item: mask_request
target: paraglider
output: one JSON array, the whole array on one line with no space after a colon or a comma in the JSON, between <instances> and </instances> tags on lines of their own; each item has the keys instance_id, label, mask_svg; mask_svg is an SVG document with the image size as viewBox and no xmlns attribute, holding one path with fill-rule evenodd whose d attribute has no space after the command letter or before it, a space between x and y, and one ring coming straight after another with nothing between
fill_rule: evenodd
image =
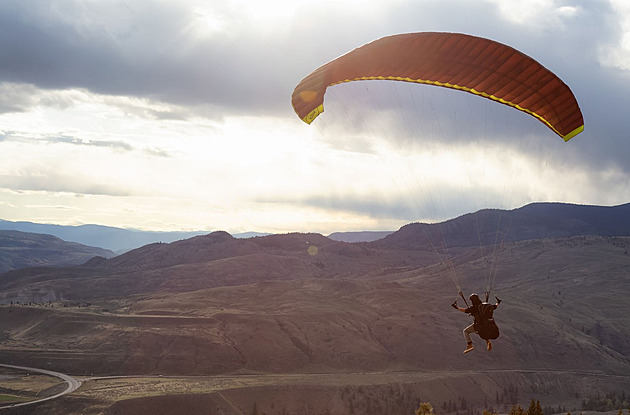
<instances>
[{"instance_id":1,"label":"paraglider","mask_svg":"<svg viewBox=\"0 0 630 415\"><path fill-rule=\"evenodd\" d=\"M328 87L349 82L375 80L398 81L443 87L473 94L510 107L530 115L545 125L564 140L568 141L584 130L584 120L576 98L569 87L556 75L534 59L511 47L489 39L458 33L423 32L387 36L361 46L317 68L298 83L292 94L292 105L299 118L309 125L324 111L324 97ZM472 306L465 308L458 307L456 302L451 305L460 311L473 315L476 321L463 331L468 345L465 354L474 349L470 334L476 331L486 342L488 351L492 349L491 340L499 337L498 329L491 314L501 301L497 298L497 304L486 303L493 286L492 275L485 288L486 302L482 302L477 295L471 296ZM464 298L455 271L450 270L459 294ZM447 260L442 262L454 268L453 263Z\"/></svg>"},{"instance_id":2,"label":"paraglider","mask_svg":"<svg viewBox=\"0 0 630 415\"><path fill-rule=\"evenodd\" d=\"M499 331L498 327L494 321L493 312L502 301L498 298L495 304L490 304L486 301L482 302L478 295L474 293L469 296L471 303L470 307L464 308L458 307L456 300L452 305L453 308L470 315L474 318L474 322L463 330L464 337L467 343L467 347L464 351L465 355L474 349L473 343L470 334L477 333L480 337L486 341L487 350L491 351L493 347L491 341L499 337Z\"/></svg>"},{"instance_id":3,"label":"paraglider","mask_svg":"<svg viewBox=\"0 0 630 415\"><path fill-rule=\"evenodd\" d=\"M292 96L292 105L299 118L309 124L324 111L323 105L325 92L329 86L360 80L390 80L432 85L460 90L490 99L520 110L538 119L566 141L583 131L584 123L577 101L568 86L558 77L535 60L513 48L492 40L458 33L423 32L389 36L371 42L325 64L312 72L295 87Z\"/></svg>"}]
</instances>

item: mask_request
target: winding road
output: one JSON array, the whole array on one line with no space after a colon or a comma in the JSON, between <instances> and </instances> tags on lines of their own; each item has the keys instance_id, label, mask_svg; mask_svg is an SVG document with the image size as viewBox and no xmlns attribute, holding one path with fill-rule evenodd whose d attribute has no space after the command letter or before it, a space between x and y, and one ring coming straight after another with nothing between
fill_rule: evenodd
<instances>
[{"instance_id":1,"label":"winding road","mask_svg":"<svg viewBox=\"0 0 630 415\"><path fill-rule=\"evenodd\" d=\"M67 388L63 391L57 394L44 398L32 401L17 403L7 406L0 407L0 410L7 408L11 408L33 404L49 400L54 399L77 390L81 385L82 382L68 375L61 373L42 369L20 366L4 364L0 364L0 366L13 369L39 373L60 378L67 383Z\"/></svg>"},{"instance_id":2,"label":"winding road","mask_svg":"<svg viewBox=\"0 0 630 415\"><path fill-rule=\"evenodd\" d=\"M596 371L581 370L525 369L489 369L487 370L469 370L459 371L445 370L417 372L373 372L341 373L273 374L250 374L228 375L188 376L138 375L129 375L99 376L83 378L84 383L94 380L143 378L169 378L193 380L198 379L207 379L211 381L204 390L206 394L209 389L221 395L221 391L229 389L276 385L350 385L407 383L444 379L455 377L470 377L481 373L494 374L500 373L513 374L521 373L542 374L574 375L584 377L592 376L613 380L617 383L625 385L630 384L630 376L626 374L615 374ZM11 404L0 407L0 415L3 409L28 405L54 399L77 390L81 386L82 381L65 374L48 370L4 364L0 364L3 367L57 377L66 382L67 386L65 390L52 396L32 401ZM190 393L189 385L185 384L181 390L169 389L172 392Z\"/></svg>"}]
</instances>

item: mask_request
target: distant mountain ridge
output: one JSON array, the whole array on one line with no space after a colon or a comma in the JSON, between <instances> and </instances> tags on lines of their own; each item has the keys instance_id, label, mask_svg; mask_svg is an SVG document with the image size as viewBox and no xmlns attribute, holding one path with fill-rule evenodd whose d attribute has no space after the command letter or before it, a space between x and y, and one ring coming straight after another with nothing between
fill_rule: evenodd
<instances>
[{"instance_id":1,"label":"distant mountain ridge","mask_svg":"<svg viewBox=\"0 0 630 415\"><path fill-rule=\"evenodd\" d=\"M74 242L90 246L96 246L113 251L117 254L149 244L159 242L169 243L209 233L213 231L170 231L166 232L154 231L145 231L134 229L128 229L91 224L74 226L35 223L24 221L13 222L0 219L0 230L15 230L23 232L53 235L65 241ZM238 238L245 238L268 235L268 233L248 232L233 235Z\"/></svg>"},{"instance_id":2,"label":"distant mountain ridge","mask_svg":"<svg viewBox=\"0 0 630 415\"><path fill-rule=\"evenodd\" d=\"M97 247L88 246L77 243L64 241L51 235L28 233L18 231L0 230L0 273L16 269L30 267L65 266L82 264L96 256L108 258L115 256L114 252Z\"/></svg>"},{"instance_id":3,"label":"distant mountain ridge","mask_svg":"<svg viewBox=\"0 0 630 415\"><path fill-rule=\"evenodd\" d=\"M168 268L177 267L194 269L199 264L213 262L213 282L207 281L200 285L195 281L192 285L202 289L204 283L217 287L229 281L230 285L248 283L268 278L289 278L284 274L288 272L294 277L298 275L359 275L379 266L396 266L400 264L421 262L426 266L435 261L435 255L458 255L454 252L482 246L499 246L509 242L581 235L604 236L630 236L630 204L611 207L605 207L556 203L537 203L509 211L492 209L483 210L437 224L411 223L377 241L352 243L337 241L316 233L295 233L261 236L243 239L236 238L223 230L166 243L151 243L109 259L95 258L84 264L76 273L134 273L134 278L121 285L114 283L109 292L113 295L128 295L132 292L142 292L158 284L170 285ZM5 282L37 275L40 271L25 269L6 274ZM238 263L240 268L252 269L241 278L232 271L222 271ZM329 255L338 258L321 269L321 261ZM138 276L151 270L165 270L159 279L152 271L143 279ZM107 292L99 287L90 295L103 296ZM184 289L190 282L180 282L177 290ZM378 252L389 252L376 260ZM118 291L123 287L129 291Z\"/></svg>"},{"instance_id":4,"label":"distant mountain ridge","mask_svg":"<svg viewBox=\"0 0 630 415\"><path fill-rule=\"evenodd\" d=\"M442 244L451 247L485 246L517 241L556 237L566 237L578 235L623 236L630 236L630 203L610 207L559 203L535 203L511 210L486 209L473 213L469 213L447 221L435 224L415 223L406 225L396 232L376 242L383 246L394 246L417 249L430 249L431 245Z\"/></svg>"},{"instance_id":5,"label":"distant mountain ridge","mask_svg":"<svg viewBox=\"0 0 630 415\"><path fill-rule=\"evenodd\" d=\"M630 235L630 203L610 207L561 203L534 203L512 210L486 209L471 213L436 224L414 223L403 226L397 231L381 231L335 232L328 235L329 239L342 242L361 243L369 243L379 241L386 245L392 244L406 247L427 248L431 242L439 240L443 235L448 246L470 246L471 240L474 245L491 245L500 241L505 242L528 239L585 234L608 236ZM153 243L169 243L211 233L211 231L167 232L144 231L96 225L67 226L26 222L13 222L0 219L0 230L14 230L31 233L48 234L69 242L74 242L89 246L100 247L118 254ZM268 233L248 232L231 235L240 239L272 235Z\"/></svg>"},{"instance_id":6,"label":"distant mountain ridge","mask_svg":"<svg viewBox=\"0 0 630 415\"><path fill-rule=\"evenodd\" d=\"M457 238L457 233L463 231L470 233L471 229L479 227L490 229L482 238L482 244L491 244L497 237L497 230L501 231L505 237L504 241L540 238L554 236L568 236L583 233L591 233L605 235L630 235L630 203L612 207L558 203L533 203L513 210L486 209L471 213L437 224L415 223L403 226L398 232L388 231L336 232L327 235L332 240L346 242L372 242L388 237L386 243L399 243L426 246L427 240L410 241L408 233L417 228L428 237L436 237L437 233L447 232L455 245L462 243L461 238ZM27 222L13 222L0 219L0 230L11 230L52 235L66 241L104 248L113 251L117 254L149 244L159 242L168 243L210 233L212 231L166 232L145 231L96 225L68 226ZM268 233L248 232L232 235L237 238L246 238L271 235ZM537 225L531 226L533 221L537 221Z\"/></svg>"},{"instance_id":7,"label":"distant mountain ridge","mask_svg":"<svg viewBox=\"0 0 630 415\"><path fill-rule=\"evenodd\" d=\"M210 233L213 231L172 231L168 232L150 231L145 231L134 229L128 229L91 224L74 226L69 226L37 223L25 221L9 221L0 219L0 230L14 230L23 232L53 235L65 241L75 242L90 246L96 246L113 251L118 254L149 244L161 242L168 243ZM361 232L336 232L329 235L330 239L346 242L368 242L380 239L395 231L365 231ZM272 233L252 232L233 234L235 238L243 239L262 236L268 236Z\"/></svg>"},{"instance_id":8,"label":"distant mountain ridge","mask_svg":"<svg viewBox=\"0 0 630 415\"><path fill-rule=\"evenodd\" d=\"M307 252L310 246L317 247L317 253L313 258L328 254L334 254L344 258L346 272L362 272L365 265L370 263L370 251L383 249L394 250L410 250L429 254L444 253L440 244L444 243L447 248L464 248L499 245L509 242L581 235L606 236L630 236L630 204L608 207L554 203L537 203L509 211L492 209L482 210L437 224L409 224L381 239L369 242L351 243L340 241L315 233L294 233L262 236L246 239L238 239L226 232L220 231L170 243L149 244L106 261L92 264L101 269L158 269L217 260L227 260L234 261L257 256ZM392 254L391 265L404 260ZM302 272L314 272L310 263L307 270Z\"/></svg>"}]
</instances>

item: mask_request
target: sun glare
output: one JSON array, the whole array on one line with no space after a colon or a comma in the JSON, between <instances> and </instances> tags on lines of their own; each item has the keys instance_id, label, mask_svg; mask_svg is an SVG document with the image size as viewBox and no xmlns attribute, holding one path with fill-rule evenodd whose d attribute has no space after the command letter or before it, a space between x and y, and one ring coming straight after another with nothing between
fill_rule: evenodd
<instances>
[{"instance_id":1,"label":"sun glare","mask_svg":"<svg viewBox=\"0 0 630 415\"><path fill-rule=\"evenodd\" d=\"M278 29L280 23L285 24L294 16L299 13L306 13L316 7L323 6L306 0L271 0L263 2L256 2L248 0L232 0L232 1L210 6L203 2L197 2L194 12L199 30L204 30L210 32L229 30L231 22L235 20L234 16L238 16L238 20L244 20L255 27L264 29L271 28ZM346 9L365 4L358 0L328 1L325 6Z\"/></svg>"}]
</instances>

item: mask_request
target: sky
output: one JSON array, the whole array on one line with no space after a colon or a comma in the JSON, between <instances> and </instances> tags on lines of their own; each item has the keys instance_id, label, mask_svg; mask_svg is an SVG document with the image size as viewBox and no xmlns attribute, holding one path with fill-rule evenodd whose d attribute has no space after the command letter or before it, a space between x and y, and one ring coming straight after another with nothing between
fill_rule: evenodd
<instances>
[{"instance_id":1,"label":"sky","mask_svg":"<svg viewBox=\"0 0 630 415\"><path fill-rule=\"evenodd\" d=\"M484 208L514 209L532 202L561 202L610 206L630 202L630 139L626 124L630 110L630 2L623 0L390 0L386 1L218 0L2 0L0 10L0 219L67 225L93 224L158 231L193 230L270 233L393 230L413 221L439 221ZM585 118L585 131L566 143L533 117L473 95L441 88L397 82L362 81L328 88L323 113L310 126L298 119L290 104L294 85L320 65L370 41L394 34L425 31L458 32L489 38L521 50L557 74L573 90Z\"/></svg>"}]
</instances>

